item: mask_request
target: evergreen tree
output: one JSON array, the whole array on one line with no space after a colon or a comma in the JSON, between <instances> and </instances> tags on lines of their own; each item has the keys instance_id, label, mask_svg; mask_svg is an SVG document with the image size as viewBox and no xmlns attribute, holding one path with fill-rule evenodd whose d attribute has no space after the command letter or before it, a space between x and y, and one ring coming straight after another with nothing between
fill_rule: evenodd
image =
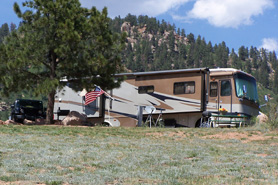
<instances>
[{"instance_id":1,"label":"evergreen tree","mask_svg":"<svg viewBox=\"0 0 278 185\"><path fill-rule=\"evenodd\" d=\"M15 30L16 30L16 25L13 23L11 23L10 26L10 30L11 32Z\"/></svg>"},{"instance_id":2,"label":"evergreen tree","mask_svg":"<svg viewBox=\"0 0 278 185\"><path fill-rule=\"evenodd\" d=\"M185 30L186 29L182 29L181 31L181 35L182 37L186 37Z\"/></svg>"},{"instance_id":3,"label":"evergreen tree","mask_svg":"<svg viewBox=\"0 0 278 185\"><path fill-rule=\"evenodd\" d=\"M239 52L239 59L243 61L246 61L249 57L249 53L248 48L246 48L243 46L242 45L239 49L238 54Z\"/></svg>"},{"instance_id":4,"label":"evergreen tree","mask_svg":"<svg viewBox=\"0 0 278 185\"><path fill-rule=\"evenodd\" d=\"M242 69L242 64L237 54L235 53L234 48L233 48L230 55L231 60L232 64L232 67L238 69Z\"/></svg>"},{"instance_id":5,"label":"evergreen tree","mask_svg":"<svg viewBox=\"0 0 278 185\"><path fill-rule=\"evenodd\" d=\"M159 30L160 34L163 35L166 30L167 32L167 25L164 19L162 19L162 21L160 25Z\"/></svg>"},{"instance_id":6,"label":"evergreen tree","mask_svg":"<svg viewBox=\"0 0 278 185\"><path fill-rule=\"evenodd\" d=\"M170 34L168 36L168 40L169 48L170 52L175 52L175 39L174 32L172 31L170 31Z\"/></svg>"},{"instance_id":7,"label":"evergreen tree","mask_svg":"<svg viewBox=\"0 0 278 185\"><path fill-rule=\"evenodd\" d=\"M57 89L65 86L68 82L60 80L66 77L69 81L74 89L85 88L90 91L96 84L105 89L119 86L121 78L117 83L113 77L114 74L122 70L121 60L119 55L124 45L125 37L120 38L119 34L113 34L109 28L109 23L110 19L107 16L107 10L105 7L101 13L94 7L91 9L82 8L79 0L62 0L56 1L34 0L23 2L24 9L31 9L22 13L18 4L14 3L14 9L19 18L23 20L21 26L7 38L7 42L1 45L0 60L5 65L0 66L1 79L4 94L8 94L13 91L19 91L23 89L33 90L35 94L45 94L48 98L46 123L53 123L53 119L54 97Z\"/></svg>"},{"instance_id":8,"label":"evergreen tree","mask_svg":"<svg viewBox=\"0 0 278 185\"><path fill-rule=\"evenodd\" d=\"M189 33L191 34L187 35L188 43L191 44L195 43L195 38L193 33Z\"/></svg>"},{"instance_id":9,"label":"evergreen tree","mask_svg":"<svg viewBox=\"0 0 278 185\"><path fill-rule=\"evenodd\" d=\"M180 28L177 29L177 33L180 37L181 33Z\"/></svg>"},{"instance_id":10,"label":"evergreen tree","mask_svg":"<svg viewBox=\"0 0 278 185\"><path fill-rule=\"evenodd\" d=\"M270 72L268 67L267 60L267 54L265 49L261 49L261 58L259 66L259 81L267 88L269 88L269 72Z\"/></svg>"},{"instance_id":11,"label":"evergreen tree","mask_svg":"<svg viewBox=\"0 0 278 185\"><path fill-rule=\"evenodd\" d=\"M123 23L123 21L120 16L116 17L115 17L113 21L111 20L110 22L111 30L114 32L120 33L121 31L121 27Z\"/></svg>"},{"instance_id":12,"label":"evergreen tree","mask_svg":"<svg viewBox=\"0 0 278 185\"><path fill-rule=\"evenodd\" d=\"M2 25L0 29L0 43L2 43L5 37L9 35L9 27L7 23L6 23Z\"/></svg>"},{"instance_id":13,"label":"evergreen tree","mask_svg":"<svg viewBox=\"0 0 278 185\"><path fill-rule=\"evenodd\" d=\"M211 68L215 67L213 57L213 49L212 44L209 40L209 42L206 46L205 50L205 54L204 58L205 64L204 63L203 67L213 67Z\"/></svg>"},{"instance_id":14,"label":"evergreen tree","mask_svg":"<svg viewBox=\"0 0 278 185\"><path fill-rule=\"evenodd\" d=\"M156 34L158 31L158 27L157 23L156 18L149 18L147 24L147 29L146 29L149 33L154 34Z\"/></svg>"},{"instance_id":15,"label":"evergreen tree","mask_svg":"<svg viewBox=\"0 0 278 185\"><path fill-rule=\"evenodd\" d=\"M125 17L125 21L130 23L131 26L137 26L137 19L136 15L131 15L130 13Z\"/></svg>"},{"instance_id":16,"label":"evergreen tree","mask_svg":"<svg viewBox=\"0 0 278 185\"><path fill-rule=\"evenodd\" d=\"M250 58L252 58L256 57L256 52L254 47L252 45L250 48L250 52L249 55L250 53Z\"/></svg>"},{"instance_id":17,"label":"evergreen tree","mask_svg":"<svg viewBox=\"0 0 278 185\"><path fill-rule=\"evenodd\" d=\"M201 36L199 35L196 40L196 43L194 43L194 53L193 55L194 65L197 69L198 68L200 67L201 63L200 63L202 59L202 55L201 40Z\"/></svg>"},{"instance_id":18,"label":"evergreen tree","mask_svg":"<svg viewBox=\"0 0 278 185\"><path fill-rule=\"evenodd\" d=\"M276 63L274 70L275 70L273 82L273 90L277 95L278 91L278 66ZM277 63L277 59L276 57L276 61Z\"/></svg>"}]
</instances>

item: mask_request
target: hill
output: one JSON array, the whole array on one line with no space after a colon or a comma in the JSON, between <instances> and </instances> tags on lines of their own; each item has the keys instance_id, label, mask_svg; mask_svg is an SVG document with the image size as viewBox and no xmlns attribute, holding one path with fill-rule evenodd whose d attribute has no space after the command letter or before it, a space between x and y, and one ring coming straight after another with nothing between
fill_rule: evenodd
<instances>
[{"instance_id":1,"label":"hill","mask_svg":"<svg viewBox=\"0 0 278 185\"><path fill-rule=\"evenodd\" d=\"M278 72L277 67L278 60L275 52L259 49L253 46L248 47L242 46L236 50L234 48L230 49L224 41L218 44L212 45L211 41L207 42L204 37L198 35L196 39L193 33L186 34L184 29L177 28L173 25L166 23L163 19L161 22L155 18L150 18L147 16L141 16L137 17L129 14L124 18L117 17L111 21L111 30L118 32L126 32L128 36L126 40L126 48L122 55L122 59L127 71L136 71L140 72L145 71L151 71L171 69L193 68L206 67L212 68L221 67L225 68L230 67L239 69L253 75L264 87L277 93L278 93Z\"/></svg>"}]
</instances>

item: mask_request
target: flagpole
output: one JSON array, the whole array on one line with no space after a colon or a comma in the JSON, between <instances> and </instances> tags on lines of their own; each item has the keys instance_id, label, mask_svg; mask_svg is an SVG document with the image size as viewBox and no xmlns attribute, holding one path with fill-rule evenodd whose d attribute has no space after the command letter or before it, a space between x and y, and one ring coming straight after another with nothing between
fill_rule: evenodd
<instances>
[{"instance_id":1,"label":"flagpole","mask_svg":"<svg viewBox=\"0 0 278 185\"><path fill-rule=\"evenodd\" d=\"M110 105L107 105L108 106L107 111L108 109L108 115L109 125L110 123ZM106 103L104 104L106 105ZM106 94L105 93L105 95L106 95ZM110 98L109 99L110 101ZM109 103L110 103L110 102L109 101Z\"/></svg>"}]
</instances>

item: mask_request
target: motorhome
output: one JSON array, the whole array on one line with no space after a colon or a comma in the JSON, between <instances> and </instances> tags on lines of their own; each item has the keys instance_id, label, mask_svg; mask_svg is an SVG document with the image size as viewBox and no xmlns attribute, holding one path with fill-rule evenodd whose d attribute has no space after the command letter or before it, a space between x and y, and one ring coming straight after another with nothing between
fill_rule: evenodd
<instances>
[{"instance_id":1,"label":"motorhome","mask_svg":"<svg viewBox=\"0 0 278 185\"><path fill-rule=\"evenodd\" d=\"M221 68L215 69L199 68L193 69L169 70L163 71L141 72L116 74L119 77L125 76L125 81L122 82L120 87L115 89L109 90L107 92L109 96L103 94L90 104L85 106L85 91L81 89L77 92L70 88L70 85L57 92L55 99L55 104L54 111L59 112L66 110L79 112L87 115L88 119L94 122L102 122L112 126L124 126L133 127L140 126L151 115L154 120L158 119L163 119L164 123L169 125L191 127L200 127L205 120L211 126L219 126L221 122L224 125L232 125L258 115L259 111L258 95L257 90L256 81L254 77L242 71L231 68ZM54 118L58 119L57 114Z\"/></svg>"}]
</instances>

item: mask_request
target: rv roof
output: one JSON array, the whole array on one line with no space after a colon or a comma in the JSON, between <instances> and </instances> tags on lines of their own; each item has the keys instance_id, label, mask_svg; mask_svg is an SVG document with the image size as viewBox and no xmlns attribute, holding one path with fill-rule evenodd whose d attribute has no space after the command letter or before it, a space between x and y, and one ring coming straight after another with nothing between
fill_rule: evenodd
<instances>
[{"instance_id":1,"label":"rv roof","mask_svg":"<svg viewBox=\"0 0 278 185\"><path fill-rule=\"evenodd\" d=\"M241 71L233 68L217 68L215 69L210 69L211 72L236 72Z\"/></svg>"},{"instance_id":2,"label":"rv roof","mask_svg":"<svg viewBox=\"0 0 278 185\"><path fill-rule=\"evenodd\" d=\"M253 76L247 73L237 69L231 68L218 68L214 69L210 69L210 72L215 73L226 72L230 73L229 72L233 74L233 73L238 72L238 73L242 73L249 76L255 78Z\"/></svg>"},{"instance_id":3,"label":"rv roof","mask_svg":"<svg viewBox=\"0 0 278 185\"><path fill-rule=\"evenodd\" d=\"M163 74L176 73L191 72L195 72L208 70L208 68L193 68L191 69L187 69L171 70L155 71L146 72L142 72L128 73L122 73L116 75L123 76L137 76L148 75Z\"/></svg>"},{"instance_id":4,"label":"rv roof","mask_svg":"<svg viewBox=\"0 0 278 185\"><path fill-rule=\"evenodd\" d=\"M193 68L191 69L187 69L169 70L157 71L143 72L125 73L116 74L116 76L143 76L148 75L165 74L181 73L188 72L193 72L206 71L210 70L209 71L215 74L216 73L228 73L232 74L237 72L238 73L242 73L249 76L254 78L253 76L247 73L237 69L231 68L218 68L214 69L204 68Z\"/></svg>"}]
</instances>

